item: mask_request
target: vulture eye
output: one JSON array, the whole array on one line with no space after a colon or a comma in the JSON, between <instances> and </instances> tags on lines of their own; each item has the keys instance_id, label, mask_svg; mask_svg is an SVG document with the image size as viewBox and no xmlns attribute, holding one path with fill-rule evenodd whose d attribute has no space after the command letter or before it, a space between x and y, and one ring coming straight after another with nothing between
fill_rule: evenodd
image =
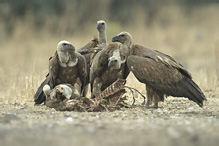
<instances>
[{"instance_id":1,"label":"vulture eye","mask_svg":"<svg viewBox=\"0 0 219 146\"><path fill-rule=\"evenodd\" d=\"M124 37L126 36L123 34L119 36Z\"/></svg>"},{"instance_id":2,"label":"vulture eye","mask_svg":"<svg viewBox=\"0 0 219 146\"><path fill-rule=\"evenodd\" d=\"M66 46L68 44L64 43L63 42L63 46Z\"/></svg>"},{"instance_id":3,"label":"vulture eye","mask_svg":"<svg viewBox=\"0 0 219 146\"><path fill-rule=\"evenodd\" d=\"M105 25L103 22L102 25Z\"/></svg>"}]
</instances>

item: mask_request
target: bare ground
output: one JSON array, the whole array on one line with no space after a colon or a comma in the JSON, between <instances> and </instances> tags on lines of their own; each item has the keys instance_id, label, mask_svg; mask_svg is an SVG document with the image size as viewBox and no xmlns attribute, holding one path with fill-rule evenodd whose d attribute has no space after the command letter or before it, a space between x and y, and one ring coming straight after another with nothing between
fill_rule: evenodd
<instances>
[{"instance_id":1,"label":"bare ground","mask_svg":"<svg viewBox=\"0 0 219 146\"><path fill-rule=\"evenodd\" d=\"M1 113L0 118L0 145L3 146L15 145L19 146L52 145L120 145L162 145L166 146L173 145L192 145L203 146L218 145L219 141L219 98L216 97L216 93L211 94L206 93L208 100L203 108L198 107L195 103L183 98L174 98L170 97L156 109L150 109L140 106L140 102L135 104L137 105L129 109L125 108L121 110L112 112L61 112L50 109L42 105L38 106L34 106L32 102L21 103L18 100L11 104L4 101L0 102L0 109Z\"/></svg>"}]
</instances>

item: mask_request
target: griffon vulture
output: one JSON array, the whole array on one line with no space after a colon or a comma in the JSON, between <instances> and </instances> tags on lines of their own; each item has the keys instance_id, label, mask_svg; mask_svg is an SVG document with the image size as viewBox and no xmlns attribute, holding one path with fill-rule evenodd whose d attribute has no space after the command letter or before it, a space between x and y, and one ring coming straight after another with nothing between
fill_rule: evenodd
<instances>
[{"instance_id":1,"label":"griffon vulture","mask_svg":"<svg viewBox=\"0 0 219 146\"><path fill-rule=\"evenodd\" d=\"M77 50L77 52L83 55L84 55L84 56L89 54L89 56L94 52L96 51L96 47L100 44L106 44L106 28L107 26L105 21L101 20L100 20L98 21L97 22L98 38L95 38L93 39L87 44L81 48ZM89 58L88 59L89 61Z\"/></svg>"},{"instance_id":2,"label":"griffon vulture","mask_svg":"<svg viewBox=\"0 0 219 146\"><path fill-rule=\"evenodd\" d=\"M110 44L105 48L99 52L97 54L94 58L91 66L90 73L91 93L91 98L93 98L99 96L103 90L107 88L109 86L119 78L126 79L129 73L129 71L126 64L126 59L125 57L121 55L120 50L121 44L117 43L114 43Z\"/></svg>"},{"instance_id":3,"label":"griffon vulture","mask_svg":"<svg viewBox=\"0 0 219 146\"><path fill-rule=\"evenodd\" d=\"M67 99L72 99L80 97L80 90L77 89L80 89L80 86L76 86L76 88L70 84L60 84L56 86L52 89L50 87L47 83L43 88L43 91L46 96L46 100L50 100L56 98L59 100L62 100L66 98Z\"/></svg>"},{"instance_id":4,"label":"griffon vulture","mask_svg":"<svg viewBox=\"0 0 219 146\"><path fill-rule=\"evenodd\" d=\"M164 101L164 96L186 97L190 100L195 101L201 108L203 105L203 101L206 100L205 96L201 90L198 86L192 79L191 75L183 66L168 55L165 54L158 51L146 48L139 45L134 45L132 42L132 37L129 33L125 32L121 32L121 33L111 39L114 42L118 42L122 43L122 54L128 57L127 62L128 67L133 73L138 80L146 85L147 95L147 106L151 105L153 101L156 109L159 101Z\"/></svg>"},{"instance_id":5,"label":"griffon vulture","mask_svg":"<svg viewBox=\"0 0 219 146\"><path fill-rule=\"evenodd\" d=\"M85 85L85 89L83 93L83 96L87 96L86 95L88 91L88 85L90 80L89 78L90 68L92 63L91 62L91 61L94 57L102 48L106 46L106 28L107 26L105 21L101 20L97 21L98 38L95 38L93 39L87 44L83 47L77 50L77 52L84 56L86 60L87 68L87 76Z\"/></svg>"},{"instance_id":6,"label":"griffon vulture","mask_svg":"<svg viewBox=\"0 0 219 146\"><path fill-rule=\"evenodd\" d=\"M82 91L82 95L80 96L86 96L88 90L89 78L90 67L91 61L96 54L98 52L103 48L106 46L106 28L107 26L105 21L101 20L97 21L98 39L96 38L93 39L87 44L83 47L77 50L76 52L77 52L84 56L86 60L87 68L87 73L86 82L84 86L85 86L84 90ZM45 101L45 96L43 92L43 87L50 82L50 78L49 74L47 74L46 79L42 82L35 95L34 94L34 98L35 104L39 104ZM52 58L51 56L50 60Z\"/></svg>"},{"instance_id":7,"label":"griffon vulture","mask_svg":"<svg viewBox=\"0 0 219 146\"><path fill-rule=\"evenodd\" d=\"M70 99L78 99L80 96L80 89L81 87L80 80L76 80L78 81L78 85L74 86L76 85L72 86L71 84L60 84L56 86L55 86L52 90L48 84L47 84L43 87L43 91L46 96L46 100L45 103L47 107L58 109L65 105Z\"/></svg>"},{"instance_id":8,"label":"griffon vulture","mask_svg":"<svg viewBox=\"0 0 219 146\"><path fill-rule=\"evenodd\" d=\"M76 52L74 46L70 43L66 41L60 41L57 46L57 49L54 56L50 58L49 63L49 73L47 76L46 80L41 84L36 93L34 99L35 97L35 103L38 104L42 103L46 98L44 93L43 92L43 88L47 83L52 89L56 86L60 84L70 84L73 86L79 86L80 84L80 94L84 89L86 81L87 73L87 69L85 57L80 54Z\"/></svg>"}]
</instances>

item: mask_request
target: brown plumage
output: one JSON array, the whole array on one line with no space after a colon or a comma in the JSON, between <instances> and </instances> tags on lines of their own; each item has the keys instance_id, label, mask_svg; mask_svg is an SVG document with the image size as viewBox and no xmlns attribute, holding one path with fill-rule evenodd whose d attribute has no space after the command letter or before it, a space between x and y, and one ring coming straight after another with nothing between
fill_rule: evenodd
<instances>
[{"instance_id":1,"label":"brown plumage","mask_svg":"<svg viewBox=\"0 0 219 146\"><path fill-rule=\"evenodd\" d=\"M176 61L171 57L165 54L158 51L146 48L139 45L132 45L132 38L130 34L126 32L123 32L116 36L111 40L114 42L118 42L122 43L122 51L124 55L128 57L127 62L128 67L139 81L146 84L147 96L147 107L154 102L154 107L158 108L158 101L164 101L164 96L186 97L190 100L196 102L199 106L203 107L203 101L206 99L203 93L196 83L192 79L191 75L181 64Z\"/></svg>"},{"instance_id":2,"label":"brown plumage","mask_svg":"<svg viewBox=\"0 0 219 146\"><path fill-rule=\"evenodd\" d=\"M51 107L49 108L54 108L54 107L58 108L59 104L56 104L65 100L76 99L78 99L80 96L80 90L81 84L79 79L77 83L77 85L72 86L71 84L60 84L56 86L52 89L51 89L49 85L45 85L43 88L43 91L46 96L46 103L45 101L46 106Z\"/></svg>"},{"instance_id":3,"label":"brown plumage","mask_svg":"<svg viewBox=\"0 0 219 146\"><path fill-rule=\"evenodd\" d=\"M39 104L46 100L44 99L46 98L44 94L43 93L43 88L47 83L52 89L56 86L60 84L71 84L73 87L79 79L81 83L81 90L79 94L83 91L85 86L87 74L87 69L85 57L80 54L75 52L75 50L74 46L70 43L66 41L60 41L57 46L57 50L54 56L50 58L49 63L49 73L46 79L41 85L35 95L35 104Z\"/></svg>"},{"instance_id":4,"label":"brown plumage","mask_svg":"<svg viewBox=\"0 0 219 146\"><path fill-rule=\"evenodd\" d=\"M90 81L89 77L90 69L92 62L92 61L96 54L106 46L106 22L102 20L101 20L97 21L98 38L95 38L93 39L87 44L81 48L77 50L77 52L84 56L86 60L87 66L87 76L85 85L86 89L86 92L84 89L83 96L85 97L87 93L89 81Z\"/></svg>"},{"instance_id":5,"label":"brown plumage","mask_svg":"<svg viewBox=\"0 0 219 146\"><path fill-rule=\"evenodd\" d=\"M103 48L106 47L106 26L107 26L105 21L101 20L97 21L98 38L95 38L93 39L84 46L76 51L77 52L84 56L86 60L87 70L87 75L86 80L83 91L82 92L82 96L86 96L88 89L89 80L89 75L91 64L91 62L96 54ZM34 100L35 104L39 104L43 102L46 98L42 90L44 86L50 82L50 77L48 73L46 77L46 78L41 84L34 96ZM54 56L49 59L50 60L52 60Z\"/></svg>"},{"instance_id":6,"label":"brown plumage","mask_svg":"<svg viewBox=\"0 0 219 146\"><path fill-rule=\"evenodd\" d=\"M70 99L79 98L80 96L80 89L81 85L80 80L77 81L80 81L76 84L79 86L73 86L70 84L60 84L56 86L52 89L51 89L49 85L45 85L43 88L43 91L46 96L46 101L48 101L52 99L56 99L55 98L60 101L64 100L65 99Z\"/></svg>"},{"instance_id":7,"label":"brown plumage","mask_svg":"<svg viewBox=\"0 0 219 146\"><path fill-rule=\"evenodd\" d=\"M120 49L121 45L117 43L112 43L114 44L111 44L106 48L97 53L97 54L94 58L93 62L91 66L90 75L91 91L92 93L91 94L92 98L99 96L103 90L107 88L109 86L119 78L126 79L129 73L129 71L126 64L126 58L120 54Z\"/></svg>"},{"instance_id":8,"label":"brown plumage","mask_svg":"<svg viewBox=\"0 0 219 146\"><path fill-rule=\"evenodd\" d=\"M87 44L83 47L76 51L85 57L87 68L87 74L85 86L85 90L83 92L82 96L84 96L85 97L87 93L88 89L89 79L90 67L91 67L90 63L91 59L91 55L95 52L95 48L98 46L99 42L97 38L92 39L88 44Z\"/></svg>"}]
</instances>

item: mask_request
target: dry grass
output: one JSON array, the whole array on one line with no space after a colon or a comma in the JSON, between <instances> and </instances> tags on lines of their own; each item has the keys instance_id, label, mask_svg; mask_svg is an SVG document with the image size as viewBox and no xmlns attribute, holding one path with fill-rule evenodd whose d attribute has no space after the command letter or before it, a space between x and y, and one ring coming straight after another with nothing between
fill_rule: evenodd
<instances>
[{"instance_id":1,"label":"dry grass","mask_svg":"<svg viewBox=\"0 0 219 146\"><path fill-rule=\"evenodd\" d=\"M215 5L211 5L200 8L194 9L188 17L180 7L170 6L162 7L159 11L153 23L150 27L147 26L148 20L147 15L142 12L140 7L136 13L136 17L130 21L128 25L124 27L115 22L107 21L108 27L107 33L108 35L108 42L110 42L113 35L125 30L130 32L133 36L134 42L150 48L156 49L172 56L181 63L191 72L196 83L205 91L211 91L216 92L217 83L216 68L216 49L218 52L219 32L219 21L218 16L219 10L219 6ZM0 100L9 102L15 102L32 101L32 98L37 88L43 80L48 71L48 58L54 53L58 41L65 39L73 43L76 48L80 48L96 35L95 28L96 20L94 20L86 26L82 28L79 26L75 26L72 20L70 24L65 24L64 21L59 22L60 26L59 35L54 35L48 28L52 25L50 24L58 21L56 17L51 18L40 30L36 30L33 26L34 19L30 13L24 20L17 20L14 25L16 26L11 37L8 39L4 33L0 35L1 43L0 66L0 95L1 93ZM144 89L144 85L140 84L131 73L128 79L128 85L136 88L145 93ZM78 28L78 32L71 35L65 35L67 25L71 25ZM71 16L67 15L61 18L61 20L67 20ZM0 28L1 32L5 32L3 27L0 23ZM80 31L85 29L88 33L84 35L84 31ZM164 24L168 21L168 25Z\"/></svg>"}]
</instances>

